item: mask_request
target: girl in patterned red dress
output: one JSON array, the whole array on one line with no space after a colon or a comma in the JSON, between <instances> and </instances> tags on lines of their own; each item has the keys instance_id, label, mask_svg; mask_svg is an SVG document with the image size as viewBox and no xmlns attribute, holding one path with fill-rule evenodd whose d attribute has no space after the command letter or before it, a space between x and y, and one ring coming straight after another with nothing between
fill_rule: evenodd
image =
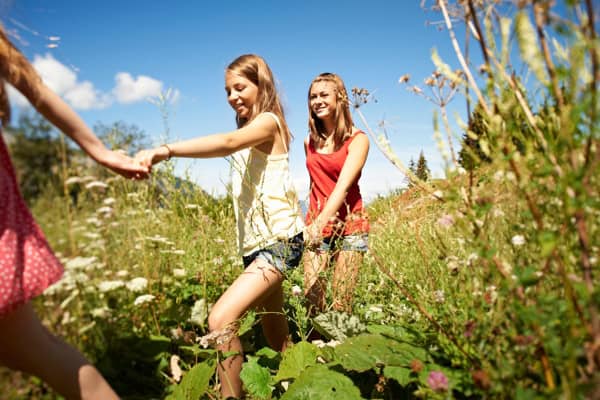
<instances>
[{"instance_id":1,"label":"girl in patterned red dress","mask_svg":"<svg viewBox=\"0 0 600 400\"><path fill-rule=\"evenodd\" d=\"M101 375L78 351L50 333L41 323L29 302L62 276L63 268L52 252L43 234L27 208L18 188L14 170L5 145L0 134L0 364L38 376L67 399L114 399L119 398ZM122 154L108 150L73 110L45 85L25 57L14 47L0 26L0 118L3 127L9 122L10 108L4 83L10 83L47 119L71 138L98 163L126 177L137 179L146 177L148 169L134 163L132 159Z\"/></svg>"},{"instance_id":2,"label":"girl in patterned red dress","mask_svg":"<svg viewBox=\"0 0 600 400\"><path fill-rule=\"evenodd\" d=\"M369 144L367 136L353 125L347 92L343 82L337 74L324 73L319 75L312 81L308 96L310 134L305 141L306 164L310 177L310 194L309 208L306 218L305 240L307 247L304 257L304 274L305 294L311 305L311 314L325 309L326 282L320 276L330 263L334 265L332 285L334 310L350 312L352 308L352 295L356 282L358 270L368 246L369 224L363 209L363 203L358 182L368 154Z\"/></svg>"}]
</instances>

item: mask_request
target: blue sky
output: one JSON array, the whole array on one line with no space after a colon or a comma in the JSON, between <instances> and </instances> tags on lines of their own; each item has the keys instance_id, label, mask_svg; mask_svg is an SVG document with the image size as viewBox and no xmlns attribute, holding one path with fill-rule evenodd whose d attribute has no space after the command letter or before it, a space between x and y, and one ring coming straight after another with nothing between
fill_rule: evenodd
<instances>
[{"instance_id":1,"label":"blue sky","mask_svg":"<svg viewBox=\"0 0 600 400\"><path fill-rule=\"evenodd\" d=\"M322 72L337 72L345 81L347 88L362 87L371 91L377 101L361 108L373 130L383 118L390 124L388 134L394 150L404 163L424 153L435 176L442 176L443 165L433 137L432 121L434 105L408 91L406 86L398 83L399 77L408 72L413 83L420 84L434 70L430 53L434 46L453 69L457 66L447 33L426 22L440 20L440 16L421 10L419 0L409 1L304 1L285 3L274 1L191 2L112 1L90 2L35 0L4 1L0 8L0 17L19 47L38 69L46 81L73 106L91 127L99 121L107 125L120 121L137 125L157 144L164 140L165 130L160 109L146 99L170 88L175 100L168 106L169 141L231 130L235 128L234 115L226 101L223 78L226 65L242 53L257 53L266 59L278 80L288 122L294 134L290 163L298 191L304 199L309 185L301 142L307 133L307 90L312 78ZM404 176L389 163L373 143L360 183L365 196L369 199L404 185ZM188 171L193 180L211 193L222 194L228 178L228 163L223 159L187 161L177 161L177 171ZM451 119L454 112L464 114L464 101L458 96L450 106ZM355 125L365 128L355 114ZM12 102L18 108L18 98Z\"/></svg>"}]
</instances>

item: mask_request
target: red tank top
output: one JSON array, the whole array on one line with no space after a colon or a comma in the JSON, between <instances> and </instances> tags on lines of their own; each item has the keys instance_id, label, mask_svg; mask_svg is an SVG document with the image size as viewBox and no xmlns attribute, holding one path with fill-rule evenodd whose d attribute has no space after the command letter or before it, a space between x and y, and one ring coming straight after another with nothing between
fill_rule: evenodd
<instances>
[{"instance_id":1,"label":"red tank top","mask_svg":"<svg viewBox=\"0 0 600 400\"><path fill-rule=\"evenodd\" d=\"M309 141L306 151L306 164L310 177L310 195L309 208L306 218L306 224L309 225L321 212L334 189L347 157L349 145L356 136L365 132L357 131L352 137L348 138L338 150L330 154L317 153L312 140ZM368 221L363 208L363 203L358 183L361 174L359 173L356 179L349 188L345 201L338 210L335 221L330 222L323 230L323 237L329 237L333 235L349 235L359 233L367 233L369 229Z\"/></svg>"}]
</instances>

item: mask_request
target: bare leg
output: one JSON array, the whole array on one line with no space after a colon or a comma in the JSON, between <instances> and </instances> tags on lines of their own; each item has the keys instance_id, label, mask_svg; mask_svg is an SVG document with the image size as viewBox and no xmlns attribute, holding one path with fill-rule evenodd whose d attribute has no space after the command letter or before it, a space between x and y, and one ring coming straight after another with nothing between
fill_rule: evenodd
<instances>
[{"instance_id":1,"label":"bare leg","mask_svg":"<svg viewBox=\"0 0 600 400\"><path fill-rule=\"evenodd\" d=\"M314 315L325 310L326 290L326 281L319 275L326 270L329 258L329 254L326 252L316 252L307 250L304 255L304 276L305 296L309 303L309 315Z\"/></svg>"},{"instance_id":2,"label":"bare leg","mask_svg":"<svg viewBox=\"0 0 600 400\"><path fill-rule=\"evenodd\" d=\"M268 343L271 348L277 351L285 351L289 343L289 330L286 317L283 311L283 290L281 285L279 285L264 300L259 310L265 313L261 315L261 321L263 332Z\"/></svg>"},{"instance_id":3,"label":"bare leg","mask_svg":"<svg viewBox=\"0 0 600 400\"><path fill-rule=\"evenodd\" d=\"M219 299L213 307L209 317L209 327L211 331L220 330L228 327L235 323L247 310L261 304L280 289L283 278L282 274L273 266L260 259L256 259L232 284ZM243 362L242 347L239 339L236 335L231 341L216 347L223 352L234 351L240 354L226 359L218 366L218 372L221 384L221 393L224 398L229 396L242 397L242 383L239 376Z\"/></svg>"},{"instance_id":4,"label":"bare leg","mask_svg":"<svg viewBox=\"0 0 600 400\"><path fill-rule=\"evenodd\" d=\"M39 377L46 382L55 390L68 399L119 399L116 394L96 369L85 358L81 353L49 332L41 323L30 304L27 304L0 319L0 362L10 367Z\"/></svg>"},{"instance_id":5,"label":"bare leg","mask_svg":"<svg viewBox=\"0 0 600 400\"><path fill-rule=\"evenodd\" d=\"M352 313L353 293L356 286L358 275L358 271L363 259L363 252L349 251L340 250L335 259L335 267L333 277L332 286L333 302L332 306L334 310Z\"/></svg>"}]
</instances>

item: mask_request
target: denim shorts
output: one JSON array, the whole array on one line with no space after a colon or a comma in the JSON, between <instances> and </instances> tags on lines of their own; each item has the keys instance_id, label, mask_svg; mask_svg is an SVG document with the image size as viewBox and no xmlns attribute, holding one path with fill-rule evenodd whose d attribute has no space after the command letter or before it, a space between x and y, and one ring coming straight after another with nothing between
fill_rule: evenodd
<instances>
[{"instance_id":1,"label":"denim shorts","mask_svg":"<svg viewBox=\"0 0 600 400\"><path fill-rule=\"evenodd\" d=\"M259 258L276 267L282 273L288 270L296 268L299 264L304 250L304 243L303 234L300 233L295 236L287 240L281 240L262 249L257 250L249 255L243 257L244 268L247 268L255 259Z\"/></svg>"},{"instance_id":2,"label":"denim shorts","mask_svg":"<svg viewBox=\"0 0 600 400\"><path fill-rule=\"evenodd\" d=\"M368 248L368 233L358 233L356 234L341 236L331 236L323 239L317 250L321 252L328 252L336 250L350 251L363 252L367 252Z\"/></svg>"}]
</instances>

